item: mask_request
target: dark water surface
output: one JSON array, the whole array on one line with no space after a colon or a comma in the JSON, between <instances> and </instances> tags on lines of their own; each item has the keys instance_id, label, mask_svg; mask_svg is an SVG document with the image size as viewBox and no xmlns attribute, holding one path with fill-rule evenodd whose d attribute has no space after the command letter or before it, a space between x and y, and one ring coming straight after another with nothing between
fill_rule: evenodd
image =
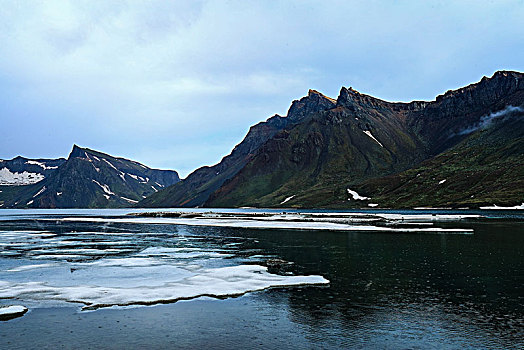
<instances>
[{"instance_id":1,"label":"dark water surface","mask_svg":"<svg viewBox=\"0 0 524 350\"><path fill-rule=\"evenodd\" d=\"M67 240L102 249L106 237L85 232L122 232L125 236L111 235L111 242L120 241L120 249L108 254L116 258L123 258L151 247L192 247L201 251L225 253L223 257L192 257L190 262L208 266L223 266L247 263L263 264L269 259L280 259L293 263L269 268L273 274L320 275L331 281L328 287L314 286L270 289L223 300L202 298L170 304L128 308L109 308L86 312L73 303L48 305L29 300L0 299L0 304L22 304L30 307L30 312L20 318L0 323L0 349L89 348L97 349L162 348L294 348L449 349L477 348L514 349L524 348L524 219L519 213L507 213L496 219L436 224L442 227L474 228L474 234L367 233L281 230L250 230L229 228L162 225L112 224L39 221L31 215L0 221L2 232L40 230L57 233L55 240L68 233ZM7 253L0 257L0 281L15 277L27 281L47 272L36 270L29 275L10 274L5 270L34 260L48 248L39 241L19 241L9 237L0 248ZM54 244L52 250L58 257L45 257L37 262L62 262ZM102 259L99 255L84 256L82 261ZM141 232L156 233L145 236L128 235ZM80 236L70 232L84 232ZM178 262L182 258L170 256Z\"/></svg>"}]
</instances>

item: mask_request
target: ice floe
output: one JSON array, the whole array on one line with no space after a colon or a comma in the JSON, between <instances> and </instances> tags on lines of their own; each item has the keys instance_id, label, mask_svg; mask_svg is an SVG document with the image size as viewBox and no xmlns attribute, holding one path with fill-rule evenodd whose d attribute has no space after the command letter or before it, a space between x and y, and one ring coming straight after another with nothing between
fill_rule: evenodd
<instances>
[{"instance_id":1,"label":"ice floe","mask_svg":"<svg viewBox=\"0 0 524 350\"><path fill-rule=\"evenodd\" d=\"M18 283L14 282L0 281L0 298L16 298L34 301L48 301L53 300L85 304L84 309L94 309L113 306L146 305L161 303L172 302L183 299L191 299L203 296L218 297L235 296L270 288L312 285L325 285L330 282L321 276L286 276L268 273L267 267L256 265L243 265L212 268L202 268L194 265L189 269L171 266L157 265L155 270L155 266L148 264L145 271L135 265L127 268L127 274L121 266L115 270L105 270L104 274L110 272L116 277L111 280L102 279L89 282L89 278L94 271L90 271L80 280L86 284L70 282L70 285L58 285L43 281ZM154 278L143 280L145 276L144 272L153 273ZM83 273L80 269L71 274Z\"/></svg>"},{"instance_id":2,"label":"ice floe","mask_svg":"<svg viewBox=\"0 0 524 350\"><path fill-rule=\"evenodd\" d=\"M271 220L257 219L235 218L168 218L162 217L154 218L144 217L112 218L74 217L76 218L64 218L63 221L90 222L103 222L126 223L149 224L167 224L201 226L228 227L259 229L281 229L304 230L325 230L338 231L371 232L402 232L411 233L415 232L426 233L462 233L464 234L473 233L473 229L429 227L417 228L401 228L389 226L363 225L336 223L338 222L327 222L323 220L313 221ZM404 216L406 220L420 220L425 221L420 218L411 218ZM402 216L398 216L398 220L402 220ZM436 217L429 216L430 217L437 221Z\"/></svg>"},{"instance_id":3,"label":"ice floe","mask_svg":"<svg viewBox=\"0 0 524 350\"><path fill-rule=\"evenodd\" d=\"M502 206L498 206L494 204L493 206L486 206L480 207L480 209L487 210L524 210L524 203L520 204L522 205L510 206L506 207Z\"/></svg>"},{"instance_id":4,"label":"ice floe","mask_svg":"<svg viewBox=\"0 0 524 350\"><path fill-rule=\"evenodd\" d=\"M31 270L45 268L56 266L57 265L49 263L46 263L42 264L38 264L24 265L12 268L5 270L8 272L18 272Z\"/></svg>"},{"instance_id":5,"label":"ice floe","mask_svg":"<svg viewBox=\"0 0 524 350\"><path fill-rule=\"evenodd\" d=\"M330 281L319 275L306 276L292 275L290 271L279 271L277 275L272 264L281 264L281 256L269 255L255 244L246 248L246 241L258 242L242 235L218 236L204 234L207 230L199 228L160 226L156 224L229 227L240 228L306 230L324 230L342 232L424 233L435 234L473 234L473 229L453 228L452 222L480 218L480 215L437 214L415 213L404 214L367 210L363 212L322 212L268 211L238 212L200 211L141 212L131 215L91 216L87 213L47 217L43 215L34 219L39 230L0 231L0 258L4 264L0 270L0 299L16 299L29 306L36 305L80 303L88 310L104 307L146 305L202 297L228 297L275 287L290 287L306 285L326 285ZM59 221L68 223L60 226L68 229L55 233L45 230L47 223L52 231ZM446 221L446 226L438 227L440 221ZM112 225L126 223L139 225ZM71 225L78 221L81 225Z\"/></svg>"},{"instance_id":6,"label":"ice floe","mask_svg":"<svg viewBox=\"0 0 524 350\"><path fill-rule=\"evenodd\" d=\"M385 219L391 220L408 221L418 222L431 221L456 221L468 219L478 219L483 217L477 214L406 214L384 213L377 213L376 216L381 217Z\"/></svg>"},{"instance_id":7,"label":"ice floe","mask_svg":"<svg viewBox=\"0 0 524 350\"><path fill-rule=\"evenodd\" d=\"M19 317L25 314L28 310L25 306L17 305L10 305L12 306L8 306L0 307L0 320L7 320Z\"/></svg>"},{"instance_id":8,"label":"ice floe","mask_svg":"<svg viewBox=\"0 0 524 350\"><path fill-rule=\"evenodd\" d=\"M227 254L221 253L214 251L207 251L199 249L193 248L185 248L153 247L149 247L137 254L136 256L146 256L151 257L166 256L180 259L199 258L203 257L208 258L225 258L232 257L232 254Z\"/></svg>"}]
</instances>

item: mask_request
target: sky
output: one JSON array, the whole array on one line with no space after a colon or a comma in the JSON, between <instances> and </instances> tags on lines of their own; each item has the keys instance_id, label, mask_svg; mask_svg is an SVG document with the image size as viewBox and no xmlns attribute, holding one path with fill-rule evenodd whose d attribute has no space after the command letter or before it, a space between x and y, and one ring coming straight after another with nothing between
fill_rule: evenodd
<instances>
[{"instance_id":1,"label":"sky","mask_svg":"<svg viewBox=\"0 0 524 350\"><path fill-rule=\"evenodd\" d=\"M9 159L19 155L31 158L67 157L74 144L138 161L150 167L178 170L182 178L200 166L215 164L243 139L250 126L277 114L285 115L292 101L305 96L310 87L336 99L342 85L390 101L434 100L435 96L477 81L499 70L524 71L524 0L472 1L310 1L306 0L272 1L98 1L94 0L28 1L0 0L0 159Z\"/></svg>"}]
</instances>

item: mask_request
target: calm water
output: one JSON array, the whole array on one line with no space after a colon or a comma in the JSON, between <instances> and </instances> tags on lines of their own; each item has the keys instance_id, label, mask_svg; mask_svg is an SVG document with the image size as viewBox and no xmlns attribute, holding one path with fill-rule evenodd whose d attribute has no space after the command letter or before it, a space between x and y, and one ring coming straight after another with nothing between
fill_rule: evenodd
<instances>
[{"instance_id":1,"label":"calm water","mask_svg":"<svg viewBox=\"0 0 524 350\"><path fill-rule=\"evenodd\" d=\"M285 276L321 275L330 281L330 285L271 289L222 300L207 297L170 304L128 308L104 308L88 312L80 310L83 305L57 300L33 290L14 299L0 299L0 304L21 304L29 307L31 312L20 318L0 323L0 347L8 349L25 348L126 348L134 347L229 348L422 348L524 348L524 216L514 212L487 213L492 219L434 224L441 227L474 228L474 234L368 233L278 230L252 230L211 227L75 222L59 221L65 215L121 215L124 211L58 211L52 212L0 211L0 280L12 283L45 282L56 287L76 285L120 286L140 287L140 280L163 288L165 280L181 278L184 273L200 274L217 268L250 265L267 265L268 260L280 259L290 263L269 267L269 273ZM115 261L145 263L139 266L107 264ZM38 268L23 268L39 264L47 264Z\"/></svg>"}]
</instances>

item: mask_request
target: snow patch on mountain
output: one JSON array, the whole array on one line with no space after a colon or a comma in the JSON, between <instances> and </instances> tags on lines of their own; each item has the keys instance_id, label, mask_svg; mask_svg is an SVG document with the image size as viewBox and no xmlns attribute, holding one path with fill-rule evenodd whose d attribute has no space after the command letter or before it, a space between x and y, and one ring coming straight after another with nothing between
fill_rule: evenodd
<instances>
[{"instance_id":1,"label":"snow patch on mountain","mask_svg":"<svg viewBox=\"0 0 524 350\"><path fill-rule=\"evenodd\" d=\"M106 163L112 168L117 171L119 171L114 165L104 158L102 160Z\"/></svg>"},{"instance_id":2,"label":"snow patch on mountain","mask_svg":"<svg viewBox=\"0 0 524 350\"><path fill-rule=\"evenodd\" d=\"M24 163L28 164L37 165L41 167L45 170L50 169L56 169L59 167L57 166L47 166L46 164L39 162L31 160L28 160L28 161Z\"/></svg>"},{"instance_id":3,"label":"snow patch on mountain","mask_svg":"<svg viewBox=\"0 0 524 350\"><path fill-rule=\"evenodd\" d=\"M371 132L366 130L365 132L364 130L364 133L374 140L376 142L382 147L384 147L371 133Z\"/></svg>"},{"instance_id":4,"label":"snow patch on mountain","mask_svg":"<svg viewBox=\"0 0 524 350\"><path fill-rule=\"evenodd\" d=\"M122 196L119 197L122 198L122 199L131 203L138 203L138 202L137 200L133 200Z\"/></svg>"},{"instance_id":5,"label":"snow patch on mountain","mask_svg":"<svg viewBox=\"0 0 524 350\"><path fill-rule=\"evenodd\" d=\"M286 198L280 203L280 205L285 203L294 198L296 196L294 195L291 196Z\"/></svg>"},{"instance_id":6,"label":"snow patch on mountain","mask_svg":"<svg viewBox=\"0 0 524 350\"><path fill-rule=\"evenodd\" d=\"M371 199L369 197L361 196L355 191L352 190L348 188L347 190L350 195L352 196L353 200L367 200ZM347 199L350 200L351 200L351 198Z\"/></svg>"},{"instance_id":7,"label":"snow patch on mountain","mask_svg":"<svg viewBox=\"0 0 524 350\"><path fill-rule=\"evenodd\" d=\"M34 198L41 194L46 190L46 186L45 186L39 190L34 196L33 194L33 198Z\"/></svg>"},{"instance_id":8,"label":"snow patch on mountain","mask_svg":"<svg viewBox=\"0 0 524 350\"><path fill-rule=\"evenodd\" d=\"M33 184L41 181L46 177L42 174L38 173L33 173L25 171L21 173L15 172L11 172L8 168L4 168L0 169L0 185L16 186Z\"/></svg>"},{"instance_id":9,"label":"snow patch on mountain","mask_svg":"<svg viewBox=\"0 0 524 350\"><path fill-rule=\"evenodd\" d=\"M93 179L92 181L101 187L106 194L111 195L115 195L115 193L111 191L109 186L105 184L101 184L97 181Z\"/></svg>"}]
</instances>

